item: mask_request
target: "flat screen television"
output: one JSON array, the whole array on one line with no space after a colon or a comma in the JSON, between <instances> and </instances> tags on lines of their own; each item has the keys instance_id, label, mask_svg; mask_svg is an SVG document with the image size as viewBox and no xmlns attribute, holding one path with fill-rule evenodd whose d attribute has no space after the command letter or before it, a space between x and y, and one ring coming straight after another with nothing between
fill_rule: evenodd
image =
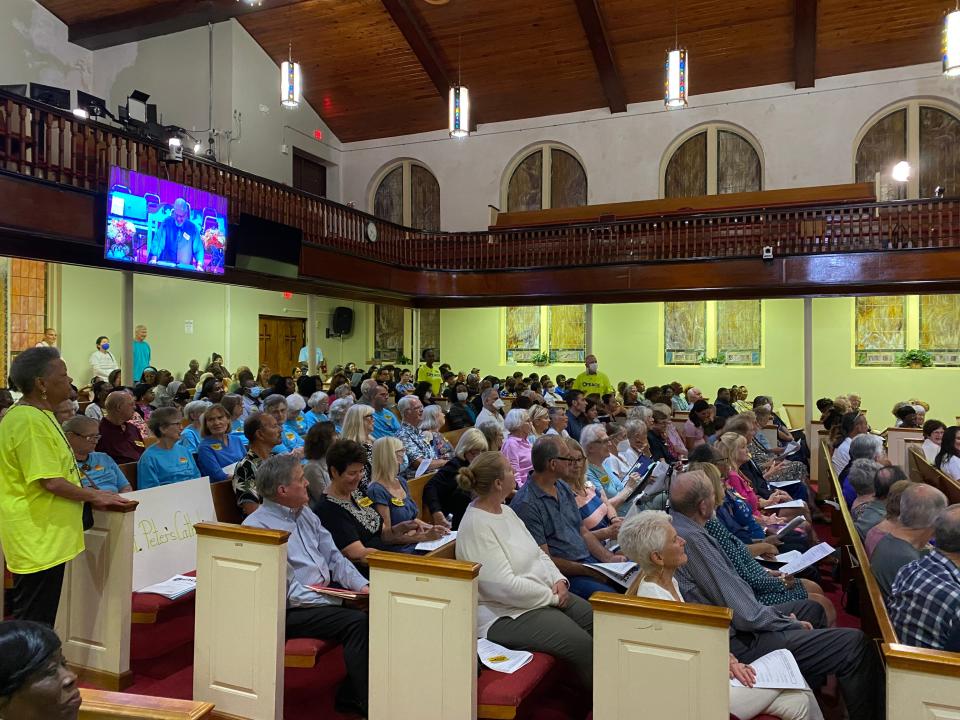
<instances>
[{"instance_id":1,"label":"flat screen television","mask_svg":"<svg viewBox=\"0 0 960 720\"><path fill-rule=\"evenodd\" d=\"M208 274L223 274L227 243L227 199L211 193L126 169L113 167L110 171L106 218L105 259Z\"/></svg>"}]
</instances>

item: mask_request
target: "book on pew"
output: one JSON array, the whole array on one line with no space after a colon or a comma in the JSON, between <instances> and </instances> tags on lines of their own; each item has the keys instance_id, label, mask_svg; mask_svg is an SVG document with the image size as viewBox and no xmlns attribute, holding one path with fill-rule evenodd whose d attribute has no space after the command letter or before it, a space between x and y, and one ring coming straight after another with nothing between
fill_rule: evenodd
<instances>
[{"instance_id":1,"label":"book on pew","mask_svg":"<svg viewBox=\"0 0 960 720\"><path fill-rule=\"evenodd\" d=\"M769 505L761 509L765 511L778 509L801 508L805 507L805 502L802 500L792 500L790 501Z\"/></svg>"},{"instance_id":2,"label":"book on pew","mask_svg":"<svg viewBox=\"0 0 960 720\"><path fill-rule=\"evenodd\" d=\"M767 483L772 487L779 489L793 485L802 482L798 479L793 480L773 481Z\"/></svg>"},{"instance_id":3,"label":"book on pew","mask_svg":"<svg viewBox=\"0 0 960 720\"><path fill-rule=\"evenodd\" d=\"M434 540L417 542L414 550L430 552L446 545L456 540L457 532L452 530L447 534Z\"/></svg>"},{"instance_id":4,"label":"book on pew","mask_svg":"<svg viewBox=\"0 0 960 720\"><path fill-rule=\"evenodd\" d=\"M748 664L754 669L756 675L753 687L771 689L808 689L794 656L790 651L785 649L777 649ZM737 679L731 679L730 684L734 687L744 687Z\"/></svg>"},{"instance_id":5,"label":"book on pew","mask_svg":"<svg viewBox=\"0 0 960 720\"><path fill-rule=\"evenodd\" d=\"M361 600L369 598L369 594L351 590L335 587L320 585L309 585L308 588L320 594L344 600Z\"/></svg>"},{"instance_id":6,"label":"book on pew","mask_svg":"<svg viewBox=\"0 0 960 720\"><path fill-rule=\"evenodd\" d=\"M171 600L174 600L196 590L196 577L180 575L176 575L165 581L141 588L138 593L158 594Z\"/></svg>"},{"instance_id":7,"label":"book on pew","mask_svg":"<svg viewBox=\"0 0 960 720\"><path fill-rule=\"evenodd\" d=\"M591 568L623 587L628 588L634 577L639 571L638 565L633 562L617 562L613 563L586 563L586 566Z\"/></svg>"}]
</instances>

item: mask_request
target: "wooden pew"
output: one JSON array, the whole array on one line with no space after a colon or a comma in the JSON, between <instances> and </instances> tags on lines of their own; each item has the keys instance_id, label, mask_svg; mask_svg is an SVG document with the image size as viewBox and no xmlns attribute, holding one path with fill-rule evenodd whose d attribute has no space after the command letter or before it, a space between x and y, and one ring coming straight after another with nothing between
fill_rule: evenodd
<instances>
[{"instance_id":1,"label":"wooden pew","mask_svg":"<svg viewBox=\"0 0 960 720\"><path fill-rule=\"evenodd\" d=\"M84 533L85 551L67 564L57 616L56 631L63 641L63 655L82 679L114 690L122 690L132 682L130 667L131 617L134 538L134 512L137 503L121 512L94 512L94 526Z\"/></svg>"},{"instance_id":2,"label":"wooden pew","mask_svg":"<svg viewBox=\"0 0 960 720\"><path fill-rule=\"evenodd\" d=\"M831 456L827 432L824 430L819 430L816 436L811 436L817 438L817 444L816 461L811 463L811 480L817 481L817 496L820 500L829 498L832 488L830 478L829 467L831 464Z\"/></svg>"},{"instance_id":3,"label":"wooden pew","mask_svg":"<svg viewBox=\"0 0 960 720\"><path fill-rule=\"evenodd\" d=\"M124 476L131 485L132 490L138 490L137 479L137 474L138 464L135 462L118 464L118 466Z\"/></svg>"},{"instance_id":4,"label":"wooden pew","mask_svg":"<svg viewBox=\"0 0 960 720\"><path fill-rule=\"evenodd\" d=\"M135 719L150 720L204 720L211 717L215 706L210 703L97 690L88 688L80 688L82 702L79 713L79 720L111 720L115 718L127 720Z\"/></svg>"},{"instance_id":5,"label":"wooden pew","mask_svg":"<svg viewBox=\"0 0 960 720\"><path fill-rule=\"evenodd\" d=\"M760 429L770 448L777 448L779 445L779 440L777 432L777 426L770 424Z\"/></svg>"},{"instance_id":6,"label":"wooden pew","mask_svg":"<svg viewBox=\"0 0 960 720\"><path fill-rule=\"evenodd\" d=\"M805 404L782 403L782 407L786 415L781 417L789 426L792 430L800 429L807 429L805 414Z\"/></svg>"},{"instance_id":7,"label":"wooden pew","mask_svg":"<svg viewBox=\"0 0 960 720\"><path fill-rule=\"evenodd\" d=\"M414 501L420 511L419 517L425 521L432 522L429 512L423 502L423 492L427 482L436 474L436 470L425 473L418 478L414 478L408 481L407 487L410 498Z\"/></svg>"},{"instance_id":8,"label":"wooden pew","mask_svg":"<svg viewBox=\"0 0 960 720\"><path fill-rule=\"evenodd\" d=\"M236 524L239 525L244 520L236 501L236 496L231 479L221 481L217 482L211 484L211 492L213 503L217 518L219 522Z\"/></svg>"},{"instance_id":9,"label":"wooden pew","mask_svg":"<svg viewBox=\"0 0 960 720\"><path fill-rule=\"evenodd\" d=\"M887 455L892 464L899 466L908 474L910 469L909 461L909 457L907 453L907 441L917 441L922 443L923 438L921 429L892 427L885 431L887 446Z\"/></svg>"},{"instance_id":10,"label":"wooden pew","mask_svg":"<svg viewBox=\"0 0 960 720\"><path fill-rule=\"evenodd\" d=\"M470 428L469 427L456 430L447 431L442 433L445 439L450 443L452 447L456 448L456 446L463 434Z\"/></svg>"},{"instance_id":11,"label":"wooden pew","mask_svg":"<svg viewBox=\"0 0 960 720\"><path fill-rule=\"evenodd\" d=\"M926 483L941 490L947 498L949 504L960 503L960 481L955 480L927 462L920 449L912 447L909 451L911 460L910 471L911 478L917 481Z\"/></svg>"},{"instance_id":12,"label":"wooden pew","mask_svg":"<svg viewBox=\"0 0 960 720\"><path fill-rule=\"evenodd\" d=\"M594 671L593 716L596 720L633 720L638 717L665 718L672 720L729 720L729 625L733 612L727 608L633 597L610 593L595 593L590 599L594 612Z\"/></svg>"},{"instance_id":13,"label":"wooden pew","mask_svg":"<svg viewBox=\"0 0 960 720\"><path fill-rule=\"evenodd\" d=\"M960 682L960 653L952 653L912 647L900 644L888 615L881 591L871 570L869 560L857 533L846 505L842 502L841 509L845 529L852 551L851 558L857 565L850 568L856 580L860 597L861 627L866 634L881 643L881 652L886 668L886 716L888 720L901 720L917 718L943 719L960 717ZM834 476L835 489L839 492L840 488ZM920 461L927 464L921 456Z\"/></svg>"}]
</instances>

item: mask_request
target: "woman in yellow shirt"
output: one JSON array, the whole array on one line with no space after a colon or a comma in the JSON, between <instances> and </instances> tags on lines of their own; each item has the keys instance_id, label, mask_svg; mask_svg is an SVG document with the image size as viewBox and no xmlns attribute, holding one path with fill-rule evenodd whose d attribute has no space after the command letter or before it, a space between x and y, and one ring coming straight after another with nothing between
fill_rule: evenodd
<instances>
[{"instance_id":1,"label":"woman in yellow shirt","mask_svg":"<svg viewBox=\"0 0 960 720\"><path fill-rule=\"evenodd\" d=\"M70 396L72 381L57 348L39 346L20 353L11 365L10 376L12 383L24 394L20 402L9 410L0 424L0 540L9 570L15 574L13 609L15 618L54 625L66 563L83 551L82 502L90 502L93 508L103 510L124 510L137 505L117 495L92 488L85 488L71 448L53 413L53 409Z\"/></svg>"}]
</instances>

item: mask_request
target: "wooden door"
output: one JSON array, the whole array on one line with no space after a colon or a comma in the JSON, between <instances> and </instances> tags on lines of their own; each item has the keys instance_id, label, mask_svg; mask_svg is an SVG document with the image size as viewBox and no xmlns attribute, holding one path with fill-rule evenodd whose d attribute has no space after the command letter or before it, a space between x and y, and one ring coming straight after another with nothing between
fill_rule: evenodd
<instances>
[{"instance_id":1,"label":"wooden door","mask_svg":"<svg viewBox=\"0 0 960 720\"><path fill-rule=\"evenodd\" d=\"M293 187L321 197L326 197L327 190L326 185L326 176L327 168L319 159L297 148L293 148Z\"/></svg>"},{"instance_id":2,"label":"wooden door","mask_svg":"<svg viewBox=\"0 0 960 720\"><path fill-rule=\"evenodd\" d=\"M275 374L289 375L292 369L297 363L300 349L306 344L306 321L301 318L293 318L259 315L259 363L267 364Z\"/></svg>"}]
</instances>

